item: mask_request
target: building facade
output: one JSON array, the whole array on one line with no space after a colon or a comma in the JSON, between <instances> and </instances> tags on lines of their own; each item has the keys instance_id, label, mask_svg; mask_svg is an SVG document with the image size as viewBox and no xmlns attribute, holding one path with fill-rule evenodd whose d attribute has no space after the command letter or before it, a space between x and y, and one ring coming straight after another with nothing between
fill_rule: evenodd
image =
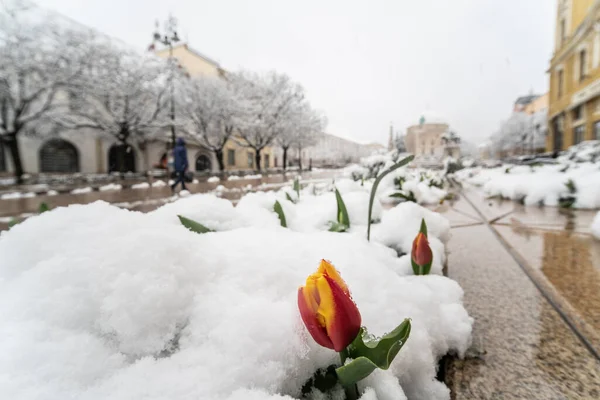
<instances>
[{"instance_id":1,"label":"building facade","mask_svg":"<svg viewBox=\"0 0 600 400\"><path fill-rule=\"evenodd\" d=\"M430 118L422 115L418 125L413 125L408 127L406 132L405 139L406 151L415 155L416 158L434 160L441 160L446 156L450 155L456 158L460 156L460 147L455 145L454 141L447 140L450 134L449 125L440 118Z\"/></svg>"},{"instance_id":2,"label":"building facade","mask_svg":"<svg viewBox=\"0 0 600 400\"><path fill-rule=\"evenodd\" d=\"M143 145L132 143L123 148L115 139L92 129L64 130L57 129L50 134L36 135L20 135L18 139L21 151L21 156L24 172L32 174L69 174L73 173L100 174L115 172L117 168L118 153L124 150L126 170L132 172L144 172L156 168L164 168L164 161L167 157L170 140L170 129L166 129L163 138L159 138ZM185 44L173 46L172 55L191 78L201 76L223 77L226 73L217 62L207 57ZM240 145L241 139L237 138L226 143L223 153L225 170L230 172L256 169L254 150ZM191 171L200 172L219 172L219 167L215 154L198 143L188 139L187 148ZM267 169L279 167L272 148L268 147L262 150L261 167ZM0 173L13 171L12 159L0 141ZM171 53L167 47L155 51L156 56L167 59Z\"/></svg>"},{"instance_id":3,"label":"building facade","mask_svg":"<svg viewBox=\"0 0 600 400\"><path fill-rule=\"evenodd\" d=\"M585 140L600 139L600 0L558 0L556 19L555 46L549 69L550 85L548 113L549 131L546 142L546 151L560 151Z\"/></svg>"}]
</instances>

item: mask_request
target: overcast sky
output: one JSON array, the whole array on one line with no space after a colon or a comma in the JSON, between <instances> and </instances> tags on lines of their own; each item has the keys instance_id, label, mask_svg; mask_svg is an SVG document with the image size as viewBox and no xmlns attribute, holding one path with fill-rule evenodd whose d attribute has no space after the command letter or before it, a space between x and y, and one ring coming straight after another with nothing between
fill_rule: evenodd
<instances>
[{"instance_id":1,"label":"overcast sky","mask_svg":"<svg viewBox=\"0 0 600 400\"><path fill-rule=\"evenodd\" d=\"M174 1L142 0L38 0L39 4L141 48L148 47L156 18L165 21L170 12L178 19L181 35L194 48L219 62L228 70L249 69L285 72L305 87L312 104L326 113L329 120L328 132L361 141L387 142L390 122L399 130L416 123L425 110L446 118L453 128L466 139L478 143L486 139L510 113L515 98L533 91L540 94L548 89L547 66L552 53L555 11L555 0L355 0L184 0Z\"/></svg>"}]
</instances>

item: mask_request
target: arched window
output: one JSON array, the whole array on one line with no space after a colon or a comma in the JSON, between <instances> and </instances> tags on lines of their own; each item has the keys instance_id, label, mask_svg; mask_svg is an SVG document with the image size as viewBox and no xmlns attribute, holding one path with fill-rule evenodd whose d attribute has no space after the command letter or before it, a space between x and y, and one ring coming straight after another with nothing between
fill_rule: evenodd
<instances>
[{"instance_id":1,"label":"arched window","mask_svg":"<svg viewBox=\"0 0 600 400\"><path fill-rule=\"evenodd\" d=\"M211 163L210 159L207 155L203 154L201 154L197 157L196 162L196 171L211 171Z\"/></svg>"},{"instance_id":2,"label":"arched window","mask_svg":"<svg viewBox=\"0 0 600 400\"><path fill-rule=\"evenodd\" d=\"M62 139L52 139L43 144L40 150L39 157L40 172L45 173L74 173L79 172L79 156L77 150L74 145L67 141Z\"/></svg>"},{"instance_id":3,"label":"arched window","mask_svg":"<svg viewBox=\"0 0 600 400\"><path fill-rule=\"evenodd\" d=\"M123 173L128 172L136 172L135 159L135 153L134 149L131 145L125 144L114 144L109 148L108 159L108 173L119 172Z\"/></svg>"}]
</instances>

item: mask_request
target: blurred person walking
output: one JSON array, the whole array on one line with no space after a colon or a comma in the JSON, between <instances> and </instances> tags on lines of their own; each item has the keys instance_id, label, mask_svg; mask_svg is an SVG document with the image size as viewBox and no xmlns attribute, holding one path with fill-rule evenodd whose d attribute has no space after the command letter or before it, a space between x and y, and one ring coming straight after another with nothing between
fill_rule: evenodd
<instances>
[{"instance_id":1,"label":"blurred person walking","mask_svg":"<svg viewBox=\"0 0 600 400\"><path fill-rule=\"evenodd\" d=\"M176 174L174 183L171 187L172 191L175 192L175 189L178 183L181 183L182 190L186 190L185 179L186 179L185 174L188 168L188 164L187 151L184 139L181 137L177 139L176 144L173 150L174 163L173 163L175 174Z\"/></svg>"}]
</instances>

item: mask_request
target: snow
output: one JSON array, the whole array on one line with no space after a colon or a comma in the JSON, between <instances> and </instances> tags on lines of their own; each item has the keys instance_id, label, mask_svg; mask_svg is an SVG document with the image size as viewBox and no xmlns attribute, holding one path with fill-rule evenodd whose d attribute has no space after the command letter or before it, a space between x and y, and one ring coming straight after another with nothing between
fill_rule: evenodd
<instances>
[{"instance_id":1,"label":"snow","mask_svg":"<svg viewBox=\"0 0 600 400\"><path fill-rule=\"evenodd\" d=\"M80 194L86 194L91 192L94 190L90 187L86 187L82 188L79 188L73 189L70 193L75 195Z\"/></svg>"},{"instance_id":2,"label":"snow","mask_svg":"<svg viewBox=\"0 0 600 400\"><path fill-rule=\"evenodd\" d=\"M141 183L135 184L130 187L133 189L148 189L150 186L151 185L147 182L143 182ZM162 182L161 180L160 182Z\"/></svg>"},{"instance_id":3,"label":"snow","mask_svg":"<svg viewBox=\"0 0 600 400\"><path fill-rule=\"evenodd\" d=\"M158 180L152 183L152 187L162 187L166 186L166 184L165 182L161 180Z\"/></svg>"},{"instance_id":4,"label":"snow","mask_svg":"<svg viewBox=\"0 0 600 400\"><path fill-rule=\"evenodd\" d=\"M592 223L591 227L592 235L598 239L600 239L600 210L596 215Z\"/></svg>"},{"instance_id":5,"label":"snow","mask_svg":"<svg viewBox=\"0 0 600 400\"><path fill-rule=\"evenodd\" d=\"M17 199L24 198L31 198L36 197L36 193L32 192L20 193L22 192L13 192L9 193L1 194L0 199L3 200Z\"/></svg>"},{"instance_id":6,"label":"snow","mask_svg":"<svg viewBox=\"0 0 600 400\"><path fill-rule=\"evenodd\" d=\"M522 201L527 205L533 205L558 206L560 198L571 195L575 196L574 208L589 209L600 208L600 163L590 163L584 162L580 163L536 166L537 167L503 165L502 167L490 169L482 169L478 168L461 170L456 173L457 178L472 185L482 186L487 196L497 196L518 201ZM570 194L567 185L569 181L573 182L577 192Z\"/></svg>"},{"instance_id":7,"label":"snow","mask_svg":"<svg viewBox=\"0 0 600 400\"><path fill-rule=\"evenodd\" d=\"M323 258L331 260L345 278L370 332L381 336L409 316L413 323L410 338L388 371L377 371L359 385L364 398L449 399L449 389L435 379L437 360L451 350L463 355L469 346L472 322L462 304L462 288L452 280L439 275L409 276L402 272L403 261L395 251L377 241L384 240L404 248L417 231L421 215L427 219L433 247L448 240L448 223L444 218L413 203L405 203L381 214L382 223L373 225L378 240L368 243L362 230L349 233L330 233L303 223L303 214L321 211L308 204L328 203L335 217L335 200L331 191L316 197L303 192L298 205L281 199L285 211L302 231L281 228L270 201L283 193L248 193L235 208L228 202L207 194L185 197L147 214L120 209L104 202L58 208L28 219L0 236L0 353L0 390L6 398L33 399L59 398L96 399L280 399L299 396L302 385L317 369L338 361L337 354L314 343L301 323L296 303L297 289ZM177 213L198 221L219 232L200 235L189 231L177 222ZM350 213L364 211L365 190L344 194Z\"/></svg>"},{"instance_id":8,"label":"snow","mask_svg":"<svg viewBox=\"0 0 600 400\"><path fill-rule=\"evenodd\" d=\"M472 321L462 304L462 290L457 283L441 275L451 225L445 218L410 201L384 211L378 200L373 208L371 242L366 241L368 205L372 182L360 183L345 178L308 185L297 196L290 183L277 191L246 193L235 207L228 201L211 194L185 195L147 214L120 209L104 202L58 208L32 217L0 236L0 352L0 391L9 398L30 399L60 398L97 399L282 399L299 398L301 387L315 370L337 362L337 354L314 343L302 325L296 305L297 289L323 258L331 260L348 282L369 332L379 336L392 329L405 318L411 318L413 326L410 338L388 371L377 371L358 385L364 399L449 399L449 389L435 378L438 359L452 350L462 356L470 344ZM423 217L427 222L434 259L431 276L412 276L409 251ZM339 190L348 210L351 227L348 233L331 233L327 231L338 210L333 187ZM178 214L191 219L216 232L199 235L181 226ZM422 171L400 171L418 191L432 175L419 182ZM272 206L279 200L289 227L283 229ZM386 198L395 176L384 179L376 199ZM226 189L220 184L215 190L217 195ZM313 393L312 399L324 398L322 394Z\"/></svg>"},{"instance_id":9,"label":"snow","mask_svg":"<svg viewBox=\"0 0 600 400\"><path fill-rule=\"evenodd\" d=\"M258 179L262 178L262 174L255 174L251 175L247 175L242 177L242 179L247 179L245 180L252 179Z\"/></svg>"},{"instance_id":10,"label":"snow","mask_svg":"<svg viewBox=\"0 0 600 400\"><path fill-rule=\"evenodd\" d=\"M48 190L46 194L48 196L55 196L59 194L56 190Z\"/></svg>"},{"instance_id":11,"label":"snow","mask_svg":"<svg viewBox=\"0 0 600 400\"><path fill-rule=\"evenodd\" d=\"M238 180L243 179L236 175L232 175L228 177L227 180L230 181Z\"/></svg>"},{"instance_id":12,"label":"snow","mask_svg":"<svg viewBox=\"0 0 600 400\"><path fill-rule=\"evenodd\" d=\"M207 182L211 183L215 183L220 181L220 178L216 176L213 176L209 178L208 177Z\"/></svg>"},{"instance_id":13,"label":"snow","mask_svg":"<svg viewBox=\"0 0 600 400\"><path fill-rule=\"evenodd\" d=\"M111 183L100 187L99 190L100 191L102 192L107 191L117 191L122 189L122 185L118 184Z\"/></svg>"},{"instance_id":14,"label":"snow","mask_svg":"<svg viewBox=\"0 0 600 400\"><path fill-rule=\"evenodd\" d=\"M9 193L1 194L0 199L5 200L14 199L18 199L22 197L22 193L20 192L13 192Z\"/></svg>"}]
</instances>

